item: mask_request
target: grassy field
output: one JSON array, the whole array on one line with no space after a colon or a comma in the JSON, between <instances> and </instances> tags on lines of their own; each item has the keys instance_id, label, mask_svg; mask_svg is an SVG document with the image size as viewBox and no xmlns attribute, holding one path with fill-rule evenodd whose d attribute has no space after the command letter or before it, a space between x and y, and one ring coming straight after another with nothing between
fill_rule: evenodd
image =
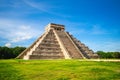
<instances>
[{"instance_id":1,"label":"grassy field","mask_svg":"<svg viewBox=\"0 0 120 80\"><path fill-rule=\"evenodd\" d=\"M99 61L101 62L89 61L71 60L26 60L0 60L0 80L120 80L120 62L105 62Z\"/></svg>"}]
</instances>

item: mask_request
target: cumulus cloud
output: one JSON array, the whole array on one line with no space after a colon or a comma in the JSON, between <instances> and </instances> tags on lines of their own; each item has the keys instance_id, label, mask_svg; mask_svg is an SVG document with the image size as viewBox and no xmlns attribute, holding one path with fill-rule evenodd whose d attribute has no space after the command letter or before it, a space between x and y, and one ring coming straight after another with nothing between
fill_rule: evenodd
<instances>
[{"instance_id":1,"label":"cumulus cloud","mask_svg":"<svg viewBox=\"0 0 120 80\"><path fill-rule=\"evenodd\" d=\"M42 30L41 30L36 27L34 27L30 25L27 23L25 24L21 22L9 20L8 19L6 20L3 19L2 21L0 18L0 34L1 38L3 38L7 40L8 43L9 41L9 45L8 44L7 42L5 45L8 46L11 46L10 43L15 43L22 42L23 41L32 39L38 37L42 32Z\"/></svg>"},{"instance_id":2,"label":"cumulus cloud","mask_svg":"<svg viewBox=\"0 0 120 80\"><path fill-rule=\"evenodd\" d=\"M7 47L11 47L11 43L6 43L5 46Z\"/></svg>"},{"instance_id":3,"label":"cumulus cloud","mask_svg":"<svg viewBox=\"0 0 120 80\"><path fill-rule=\"evenodd\" d=\"M9 36L13 38L9 41L13 42L17 42L27 40L37 36L38 32L39 31L35 29L30 26L27 26L24 25L20 26L16 29L18 30L14 30L10 33L14 35Z\"/></svg>"}]
</instances>

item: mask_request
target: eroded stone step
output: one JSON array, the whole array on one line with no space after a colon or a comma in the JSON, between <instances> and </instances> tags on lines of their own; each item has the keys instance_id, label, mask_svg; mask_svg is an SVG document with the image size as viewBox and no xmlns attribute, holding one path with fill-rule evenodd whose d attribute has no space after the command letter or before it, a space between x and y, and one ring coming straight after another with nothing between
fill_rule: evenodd
<instances>
[{"instance_id":1,"label":"eroded stone step","mask_svg":"<svg viewBox=\"0 0 120 80\"><path fill-rule=\"evenodd\" d=\"M67 49L69 53L72 58L82 58L81 54L79 53L72 42L65 33L66 32L62 32L56 31L58 34L58 35L66 48Z\"/></svg>"},{"instance_id":2,"label":"eroded stone step","mask_svg":"<svg viewBox=\"0 0 120 80\"><path fill-rule=\"evenodd\" d=\"M49 56L37 55L29 55L29 59L64 59L64 56L54 56L56 55Z\"/></svg>"}]
</instances>

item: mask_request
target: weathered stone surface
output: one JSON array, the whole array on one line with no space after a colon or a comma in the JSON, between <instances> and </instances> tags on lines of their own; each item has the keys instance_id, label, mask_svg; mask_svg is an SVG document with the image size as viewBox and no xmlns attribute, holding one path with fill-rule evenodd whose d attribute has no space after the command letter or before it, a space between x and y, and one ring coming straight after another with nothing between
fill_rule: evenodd
<instances>
[{"instance_id":1,"label":"weathered stone surface","mask_svg":"<svg viewBox=\"0 0 120 80\"><path fill-rule=\"evenodd\" d=\"M64 25L56 24L50 23L52 24L48 24L45 30L45 33L39 38L29 47L18 56L17 58L26 59L26 60L31 59L75 59L92 58L98 58L98 55L96 54L86 46L82 43L67 32L66 33Z\"/></svg>"}]
</instances>

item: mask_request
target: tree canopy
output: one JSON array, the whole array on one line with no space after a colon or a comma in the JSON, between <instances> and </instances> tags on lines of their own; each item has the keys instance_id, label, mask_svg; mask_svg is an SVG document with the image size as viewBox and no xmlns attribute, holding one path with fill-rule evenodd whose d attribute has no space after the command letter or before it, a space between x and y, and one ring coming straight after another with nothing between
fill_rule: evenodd
<instances>
[{"instance_id":1,"label":"tree canopy","mask_svg":"<svg viewBox=\"0 0 120 80\"><path fill-rule=\"evenodd\" d=\"M20 53L26 49L25 47L17 47L19 46L12 48L4 47L0 47L0 59L7 59L16 58ZM115 58L120 59L120 52L107 52L101 51L97 51L96 54L98 54L100 58L107 59L115 59L113 58L117 59Z\"/></svg>"},{"instance_id":2,"label":"tree canopy","mask_svg":"<svg viewBox=\"0 0 120 80\"><path fill-rule=\"evenodd\" d=\"M108 59L115 58L120 59L120 52L109 52L97 51L96 53L98 54L100 58Z\"/></svg>"},{"instance_id":3,"label":"tree canopy","mask_svg":"<svg viewBox=\"0 0 120 80\"><path fill-rule=\"evenodd\" d=\"M17 47L19 46L12 48L4 47L0 47L0 59L9 59L17 57L22 51L26 49L25 47Z\"/></svg>"}]
</instances>

